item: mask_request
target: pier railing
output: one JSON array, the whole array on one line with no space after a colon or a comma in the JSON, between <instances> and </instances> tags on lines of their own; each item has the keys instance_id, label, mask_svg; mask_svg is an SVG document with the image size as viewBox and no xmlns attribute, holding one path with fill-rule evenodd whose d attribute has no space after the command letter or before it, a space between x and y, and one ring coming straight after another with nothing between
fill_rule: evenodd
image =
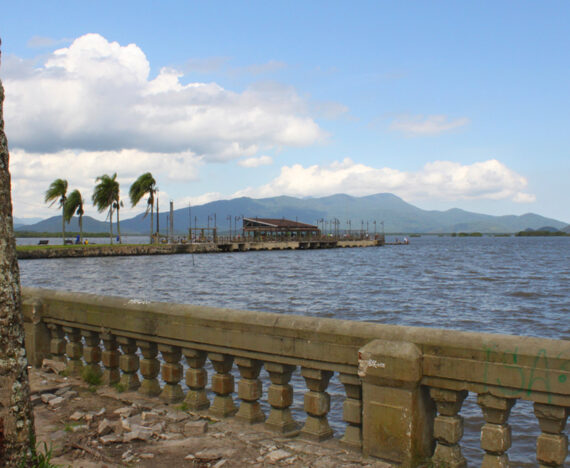
<instances>
[{"instance_id":1,"label":"pier railing","mask_svg":"<svg viewBox=\"0 0 570 468\"><path fill-rule=\"evenodd\" d=\"M540 466L563 466L567 456L568 439L564 432L570 405L570 341L398 326L167 303L147 303L140 300L27 288L23 288L26 345L31 364L38 366L46 356L66 363L69 374L98 373L106 385L115 385L172 403L185 401L189 409L206 410L220 417L234 416L248 423L262 423L279 433L323 440L334 436L328 421L331 400L327 390L332 375L336 373L345 390L343 416L346 426L341 442L373 456L407 468L429 460L435 466L458 467L467 466L461 450L464 423L461 413L462 404L469 392L475 393L485 421L480 433L484 467L508 467L508 453L513 435L508 422L511 409L518 399L532 401L541 432L537 439L536 454ZM291 375L299 367L305 382L303 422L296 420L291 410L294 399ZM261 369L267 371L269 384L264 396ZM239 372L237 391L232 370L236 365ZM205 366L209 359L214 373L208 378ZM264 414L260 401L268 401L268 414ZM208 383L214 398L208 397ZM188 366L184 376L183 358Z\"/></svg>"}]
</instances>

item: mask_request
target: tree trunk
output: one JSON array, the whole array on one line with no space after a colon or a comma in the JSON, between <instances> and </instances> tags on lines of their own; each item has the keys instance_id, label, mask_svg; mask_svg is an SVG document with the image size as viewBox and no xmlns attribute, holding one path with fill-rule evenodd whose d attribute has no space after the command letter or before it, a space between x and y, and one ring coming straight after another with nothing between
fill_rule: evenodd
<instances>
[{"instance_id":1,"label":"tree trunk","mask_svg":"<svg viewBox=\"0 0 570 468\"><path fill-rule=\"evenodd\" d=\"M8 146L4 131L3 110L4 90L0 80L0 466L18 466L31 456L34 438L34 423L30 395L26 356L25 352L23 320L21 312L21 299L19 275L13 228Z\"/></svg>"},{"instance_id":2,"label":"tree trunk","mask_svg":"<svg viewBox=\"0 0 570 468\"><path fill-rule=\"evenodd\" d=\"M62 202L62 245L65 245L65 221L63 204Z\"/></svg>"},{"instance_id":3,"label":"tree trunk","mask_svg":"<svg viewBox=\"0 0 570 468\"><path fill-rule=\"evenodd\" d=\"M80 214L79 217L79 221L80 235L80 239L79 237L80 244L83 244L83 233L82 214Z\"/></svg>"},{"instance_id":4,"label":"tree trunk","mask_svg":"<svg viewBox=\"0 0 570 468\"><path fill-rule=\"evenodd\" d=\"M120 230L120 223L119 214L120 208L118 205L116 213L117 215L117 225L118 237L118 241L121 245L122 242Z\"/></svg>"},{"instance_id":5,"label":"tree trunk","mask_svg":"<svg viewBox=\"0 0 570 468\"><path fill-rule=\"evenodd\" d=\"M113 209L111 205L109 216L110 224L110 244L113 244L113 232L112 225Z\"/></svg>"},{"instance_id":6,"label":"tree trunk","mask_svg":"<svg viewBox=\"0 0 570 468\"><path fill-rule=\"evenodd\" d=\"M153 238L154 214L154 200L151 206L150 227L150 244L154 243L153 242Z\"/></svg>"}]
</instances>

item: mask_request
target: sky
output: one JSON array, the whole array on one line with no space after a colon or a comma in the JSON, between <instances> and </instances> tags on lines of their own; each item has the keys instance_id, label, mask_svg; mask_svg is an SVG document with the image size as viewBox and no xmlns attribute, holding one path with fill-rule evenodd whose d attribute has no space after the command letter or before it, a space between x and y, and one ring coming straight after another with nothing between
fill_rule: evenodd
<instances>
[{"instance_id":1,"label":"sky","mask_svg":"<svg viewBox=\"0 0 570 468\"><path fill-rule=\"evenodd\" d=\"M128 200L128 188L139 175L151 171L158 184L162 212L173 199L175 208L244 196L259 198L281 195L317 197L340 193L358 196L390 192L421 208L435 210L455 208L495 215L534 213L570 223L568 184L570 177L570 33L570 3L566 1L354 1L215 1L24 1L3 3L0 14L2 57L0 73L5 89L5 125L10 151L15 217L46 217L58 214L57 207L44 203L44 194L52 181L61 177L84 195L86 214L104 220L90 202L96 177L117 172L124 204L122 219L144 211L144 202L133 208Z\"/></svg>"}]
</instances>

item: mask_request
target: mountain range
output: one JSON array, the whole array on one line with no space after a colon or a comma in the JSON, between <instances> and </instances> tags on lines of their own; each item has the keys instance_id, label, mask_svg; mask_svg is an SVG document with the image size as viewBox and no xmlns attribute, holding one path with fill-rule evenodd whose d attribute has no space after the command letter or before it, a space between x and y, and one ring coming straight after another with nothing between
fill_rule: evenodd
<instances>
[{"instance_id":1,"label":"mountain range","mask_svg":"<svg viewBox=\"0 0 570 468\"><path fill-rule=\"evenodd\" d=\"M234 230L236 217L285 218L316 225L324 220L339 219L341 230L349 228L349 219L351 229L356 230L368 224L369 231L380 230L382 221L386 233L442 233L463 232L510 233L549 226L559 229L569 228L567 223L530 213L518 216L514 215L496 216L474 213L455 208L443 211L421 209L390 193L382 193L363 197L357 197L341 194L318 198L300 198L285 196L257 199L245 197L228 200L220 200L193 207L185 207L174 210L174 232L178 234L186 234L190 223L195 227L217 226L219 231L228 231L230 227L229 216ZM32 224L15 223L15 231L52 232L61 232L61 216L55 216ZM121 234L148 234L150 229L150 219L142 213L132 218L121 220ZM102 222L88 216L83 216L83 232L109 232L108 222ZM161 211L159 224L161 233L166 233L168 212ZM79 231L77 217L74 217L70 224L66 226L66 231ZM239 219L237 225L242 226Z\"/></svg>"}]
</instances>

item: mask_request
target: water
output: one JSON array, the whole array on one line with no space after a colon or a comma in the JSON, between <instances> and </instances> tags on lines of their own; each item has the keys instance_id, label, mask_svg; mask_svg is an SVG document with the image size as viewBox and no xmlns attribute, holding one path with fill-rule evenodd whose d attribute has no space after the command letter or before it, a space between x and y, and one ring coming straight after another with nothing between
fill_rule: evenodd
<instances>
[{"instance_id":1,"label":"water","mask_svg":"<svg viewBox=\"0 0 570 468\"><path fill-rule=\"evenodd\" d=\"M456 329L470 331L523 335L570 340L570 238L478 238L422 237L413 239L410 245L378 248L256 252L219 254L39 260L20 261L22 285L87 292L155 301L174 302L376 322L381 323ZM514 466L536 466L535 448L538 425L530 404L519 401L513 410L509 422L513 427L513 446L508 452ZM461 412L466 420L466 433L462 441L463 452L472 465L480 464L479 433L482 422L474 395L470 395ZM333 400L330 423L338 432L342 433L341 408L344 392L335 377L328 388ZM295 379L295 406L301 409L304 384L298 375ZM298 420L303 418L302 412L297 412Z\"/></svg>"}]
</instances>

